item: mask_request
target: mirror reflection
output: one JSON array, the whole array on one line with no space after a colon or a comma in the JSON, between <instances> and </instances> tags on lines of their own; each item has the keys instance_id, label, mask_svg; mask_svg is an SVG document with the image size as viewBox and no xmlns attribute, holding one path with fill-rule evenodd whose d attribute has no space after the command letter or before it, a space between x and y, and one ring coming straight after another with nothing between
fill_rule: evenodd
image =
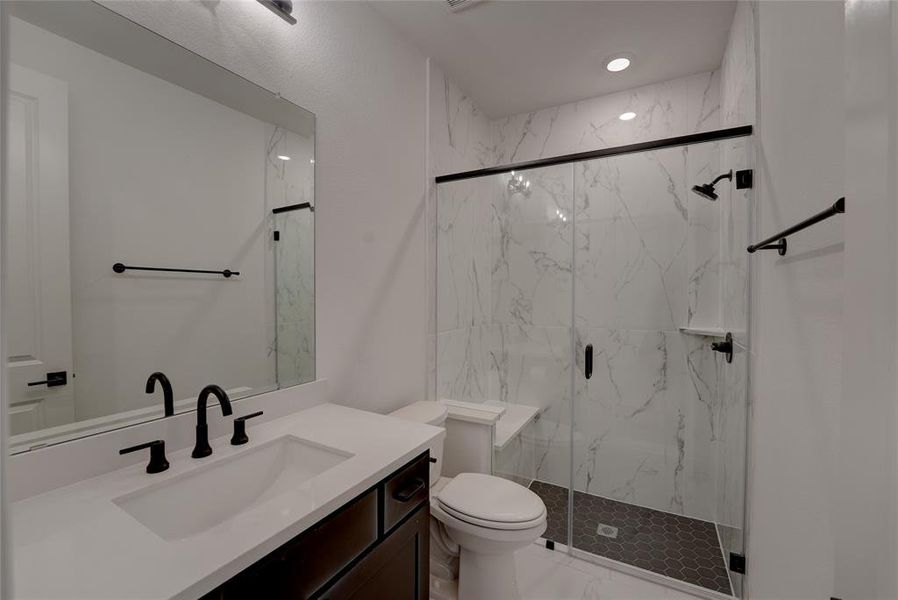
<instances>
[{"instance_id":1,"label":"mirror reflection","mask_svg":"<svg viewBox=\"0 0 898 600\"><path fill-rule=\"evenodd\" d=\"M7 94L9 127L5 225L7 358L13 452L162 416L167 395L174 413L194 408L197 394L208 383L219 384L232 400L315 379L314 312L314 115L91 2L55 3L53 13L37 3L17 3L10 19L10 65Z\"/></svg>"}]
</instances>

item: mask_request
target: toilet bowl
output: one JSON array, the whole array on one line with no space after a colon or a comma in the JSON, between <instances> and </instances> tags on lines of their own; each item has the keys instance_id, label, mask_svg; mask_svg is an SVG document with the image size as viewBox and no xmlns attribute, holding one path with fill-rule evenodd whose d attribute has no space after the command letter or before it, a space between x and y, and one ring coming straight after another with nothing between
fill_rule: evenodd
<instances>
[{"instance_id":1,"label":"toilet bowl","mask_svg":"<svg viewBox=\"0 0 898 600\"><path fill-rule=\"evenodd\" d=\"M519 598L513 552L537 540L546 530L546 508L541 499L527 488L505 479L482 473L462 473L450 479L440 477L444 445L441 439L430 452L438 461L431 466L431 597L441 600L456 597L460 600L515 600ZM395 411L392 416L442 427L447 417L447 409L442 403L421 401Z\"/></svg>"}]
</instances>

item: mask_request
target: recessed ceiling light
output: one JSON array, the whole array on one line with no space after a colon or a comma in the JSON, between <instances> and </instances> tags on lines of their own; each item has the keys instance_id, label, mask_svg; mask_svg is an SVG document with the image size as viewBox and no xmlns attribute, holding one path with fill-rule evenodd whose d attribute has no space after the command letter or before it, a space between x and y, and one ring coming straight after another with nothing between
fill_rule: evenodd
<instances>
[{"instance_id":1,"label":"recessed ceiling light","mask_svg":"<svg viewBox=\"0 0 898 600\"><path fill-rule=\"evenodd\" d=\"M631 62L630 58L621 56L610 59L606 64L606 70L613 72L618 72L622 71L626 69L630 66Z\"/></svg>"},{"instance_id":2,"label":"recessed ceiling light","mask_svg":"<svg viewBox=\"0 0 898 600\"><path fill-rule=\"evenodd\" d=\"M619 119L623 121L628 121L633 119L636 117L636 113L628 111L623 113L619 116Z\"/></svg>"},{"instance_id":3,"label":"recessed ceiling light","mask_svg":"<svg viewBox=\"0 0 898 600\"><path fill-rule=\"evenodd\" d=\"M291 159L291 157L284 155L277 155L277 158L284 161L287 161Z\"/></svg>"}]
</instances>

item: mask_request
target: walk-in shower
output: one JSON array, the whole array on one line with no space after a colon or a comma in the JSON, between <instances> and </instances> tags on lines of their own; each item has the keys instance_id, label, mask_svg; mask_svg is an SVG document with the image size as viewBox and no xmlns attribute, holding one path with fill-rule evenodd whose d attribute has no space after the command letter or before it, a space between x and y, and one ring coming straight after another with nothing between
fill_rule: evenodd
<instances>
[{"instance_id":1,"label":"walk-in shower","mask_svg":"<svg viewBox=\"0 0 898 600\"><path fill-rule=\"evenodd\" d=\"M549 511L548 545L586 558L678 584L709 596L740 595L744 516L748 289L747 258L751 189L736 189L731 172L750 169L750 128L746 127L639 145L437 178L437 255L436 392L440 399L497 403L508 409L496 437L493 472L527 485L544 499ZM696 181L708 181L716 203L689 192ZM732 338L733 362L711 348ZM591 377L585 371L587 346L591 351Z\"/></svg>"}]
</instances>

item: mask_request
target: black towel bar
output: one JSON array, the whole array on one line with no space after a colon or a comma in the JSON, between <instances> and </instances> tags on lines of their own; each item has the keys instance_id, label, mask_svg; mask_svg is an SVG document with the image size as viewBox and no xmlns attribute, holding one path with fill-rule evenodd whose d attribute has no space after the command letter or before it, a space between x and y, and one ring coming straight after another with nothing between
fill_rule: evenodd
<instances>
[{"instance_id":1,"label":"black towel bar","mask_svg":"<svg viewBox=\"0 0 898 600\"><path fill-rule=\"evenodd\" d=\"M113 271L117 273L122 273L128 270L153 271L158 272L192 273L221 275L226 278L240 275L240 271L232 271L228 269L220 270L207 270L193 269L171 268L146 267L140 266L129 266L119 262L113 265Z\"/></svg>"},{"instance_id":2,"label":"black towel bar","mask_svg":"<svg viewBox=\"0 0 898 600\"><path fill-rule=\"evenodd\" d=\"M841 197L830 208L817 214L812 217L758 243L748 246L747 251L754 254L757 250L778 250L779 256L784 256L787 251L787 237L829 218L839 214L845 213L845 198Z\"/></svg>"}]
</instances>

